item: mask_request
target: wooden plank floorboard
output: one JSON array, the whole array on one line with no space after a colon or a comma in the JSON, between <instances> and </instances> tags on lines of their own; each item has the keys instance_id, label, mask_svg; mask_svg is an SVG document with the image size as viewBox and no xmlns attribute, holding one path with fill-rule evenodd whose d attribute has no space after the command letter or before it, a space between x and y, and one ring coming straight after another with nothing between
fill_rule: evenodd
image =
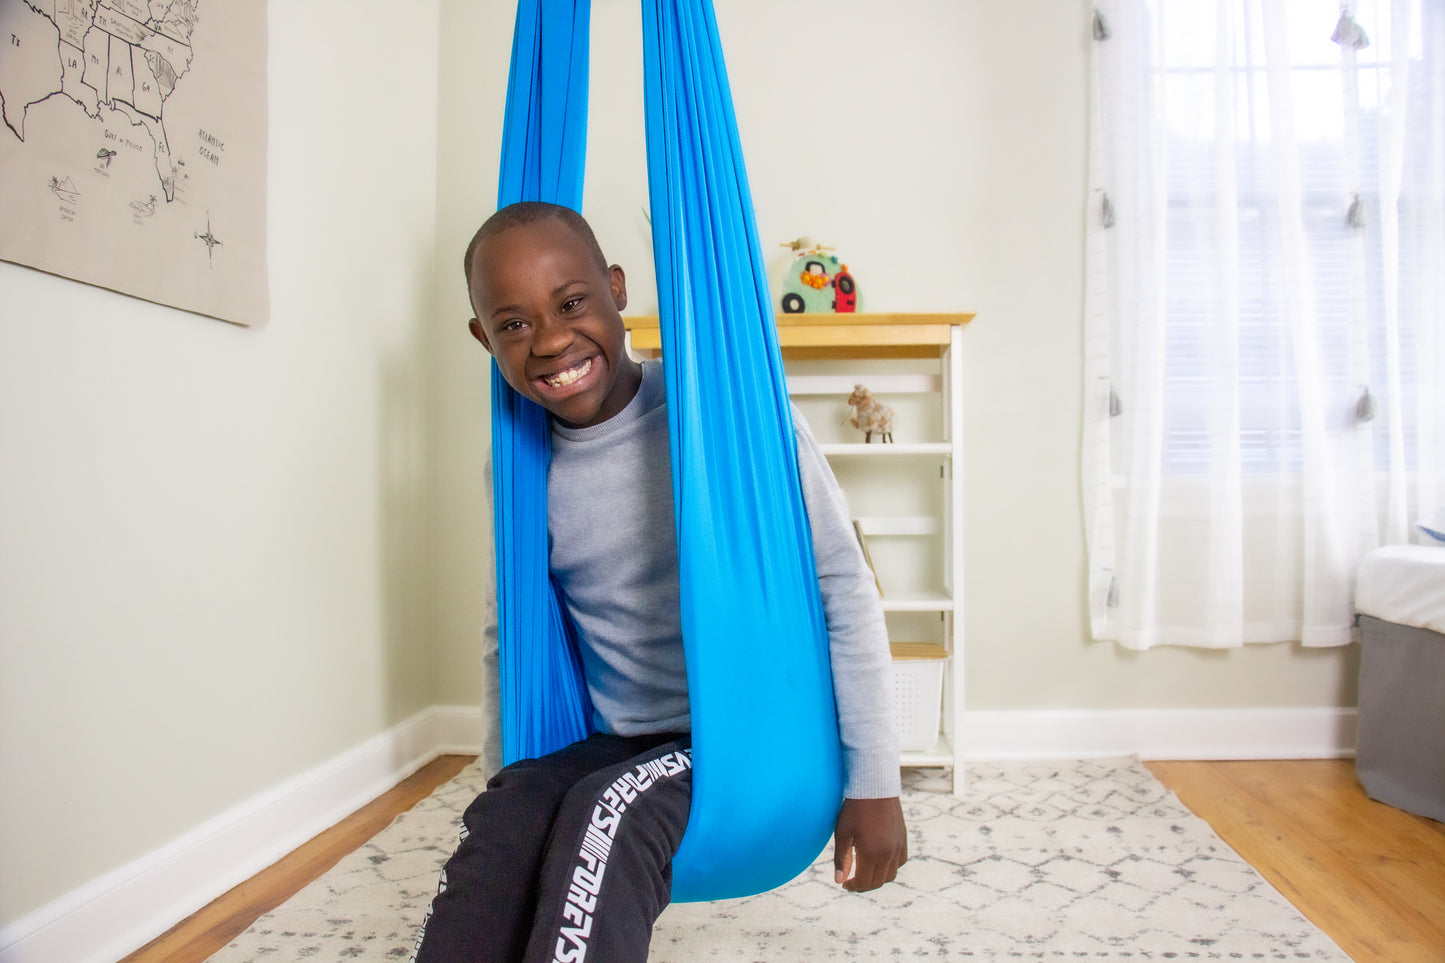
<instances>
[{"instance_id":1,"label":"wooden plank floorboard","mask_svg":"<svg viewBox=\"0 0 1445 963\"><path fill-rule=\"evenodd\" d=\"M265 870L226 893L149 944L124 958L120 963L200 963L219 951L261 916L280 905L387 826L401 813L410 809L475 760L475 756L447 755L432 761L392 789L295 850Z\"/></svg>"}]
</instances>

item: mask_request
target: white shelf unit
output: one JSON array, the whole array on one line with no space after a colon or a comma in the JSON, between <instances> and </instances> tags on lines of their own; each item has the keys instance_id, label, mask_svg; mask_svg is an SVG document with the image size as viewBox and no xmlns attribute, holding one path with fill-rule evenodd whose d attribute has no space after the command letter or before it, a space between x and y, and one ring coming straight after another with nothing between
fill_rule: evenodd
<instances>
[{"instance_id":1,"label":"white shelf unit","mask_svg":"<svg viewBox=\"0 0 1445 963\"><path fill-rule=\"evenodd\" d=\"M928 750L903 752L902 766L950 768L954 793L961 794L964 782L961 748L956 737L963 710L963 603L959 588L963 570L962 485L961 325L951 325L949 342L936 356L922 359L813 357L787 360L789 394L804 413L834 471L868 542L883 590L882 602L892 642L935 642L946 650L937 740ZM855 384L865 384L879 401L895 409L894 443L863 443L861 434L844 422L848 413L846 401ZM850 434L858 441L841 440Z\"/></svg>"},{"instance_id":2,"label":"white shelf unit","mask_svg":"<svg viewBox=\"0 0 1445 963\"><path fill-rule=\"evenodd\" d=\"M946 650L937 740L929 749L902 754L903 767L948 767L955 795L964 789L962 754L957 737L964 701L963 594L962 332L973 314L910 314L780 315L776 318L790 395L808 420L861 525L883 588L882 602L892 642L934 642ZM859 382L895 411L894 442L865 444L857 431L846 424L848 395ZM661 339L656 318L626 318L632 351L647 356L660 356Z\"/></svg>"}]
</instances>

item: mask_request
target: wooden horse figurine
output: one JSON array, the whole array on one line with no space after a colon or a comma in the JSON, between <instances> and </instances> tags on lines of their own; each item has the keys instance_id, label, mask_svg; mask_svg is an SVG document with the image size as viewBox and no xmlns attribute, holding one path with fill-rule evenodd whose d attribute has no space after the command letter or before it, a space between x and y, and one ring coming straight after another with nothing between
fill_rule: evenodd
<instances>
[{"instance_id":1,"label":"wooden horse figurine","mask_svg":"<svg viewBox=\"0 0 1445 963\"><path fill-rule=\"evenodd\" d=\"M871 443L872 434L879 434L881 443L893 442L892 429L894 412L892 408L877 401L865 386L857 383L847 402L853 413L848 420L851 425L865 434L865 443Z\"/></svg>"}]
</instances>

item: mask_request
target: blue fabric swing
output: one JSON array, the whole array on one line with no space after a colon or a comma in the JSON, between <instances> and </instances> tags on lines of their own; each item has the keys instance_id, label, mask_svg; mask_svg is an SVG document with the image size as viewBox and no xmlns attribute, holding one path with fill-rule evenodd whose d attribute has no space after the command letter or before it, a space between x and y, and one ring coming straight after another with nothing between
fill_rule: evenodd
<instances>
[{"instance_id":1,"label":"blue fabric swing","mask_svg":"<svg viewBox=\"0 0 1445 963\"><path fill-rule=\"evenodd\" d=\"M643 0L646 127L651 210L667 388L684 641L693 727L694 793L686 835L673 865L675 902L720 899L762 893L800 874L826 846L842 800L842 765L824 619L798 471L795 439L763 263L711 0ZM493 365L493 444L504 761L543 755L588 734L591 715L571 627L548 574L545 498L549 432L545 411L511 391ZM498 204L544 199L580 210L586 135L589 0L520 0L515 27Z\"/></svg>"}]
</instances>

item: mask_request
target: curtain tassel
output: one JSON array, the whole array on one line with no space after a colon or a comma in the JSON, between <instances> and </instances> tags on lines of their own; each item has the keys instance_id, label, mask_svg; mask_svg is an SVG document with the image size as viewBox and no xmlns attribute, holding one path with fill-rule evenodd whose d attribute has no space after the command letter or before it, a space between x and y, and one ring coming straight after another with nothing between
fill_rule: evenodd
<instances>
[{"instance_id":1,"label":"curtain tassel","mask_svg":"<svg viewBox=\"0 0 1445 963\"><path fill-rule=\"evenodd\" d=\"M1364 206L1358 193L1355 193L1348 209L1346 222L1349 227L1356 228L1361 228L1365 226L1365 219Z\"/></svg>"},{"instance_id":2,"label":"curtain tassel","mask_svg":"<svg viewBox=\"0 0 1445 963\"><path fill-rule=\"evenodd\" d=\"M1357 423L1364 423L1372 421L1376 414L1376 402L1367 385L1357 401L1355 407L1355 415Z\"/></svg>"},{"instance_id":3,"label":"curtain tassel","mask_svg":"<svg viewBox=\"0 0 1445 963\"><path fill-rule=\"evenodd\" d=\"M1118 607L1119 603L1119 588L1117 576L1112 576L1110 582L1106 602L1106 606L1110 608Z\"/></svg>"},{"instance_id":4,"label":"curtain tassel","mask_svg":"<svg viewBox=\"0 0 1445 963\"><path fill-rule=\"evenodd\" d=\"M1123 413L1122 400L1111 386L1109 394L1109 413L1111 417L1117 417Z\"/></svg>"},{"instance_id":5,"label":"curtain tassel","mask_svg":"<svg viewBox=\"0 0 1445 963\"><path fill-rule=\"evenodd\" d=\"M1107 193L1103 193L1101 207L1101 222L1103 227L1107 229L1113 227L1115 223L1115 214L1113 205Z\"/></svg>"},{"instance_id":6,"label":"curtain tassel","mask_svg":"<svg viewBox=\"0 0 1445 963\"><path fill-rule=\"evenodd\" d=\"M1370 41L1367 34L1354 19L1348 10L1343 10L1330 39L1337 44L1343 45L1347 44L1357 50L1363 49L1369 45Z\"/></svg>"},{"instance_id":7,"label":"curtain tassel","mask_svg":"<svg viewBox=\"0 0 1445 963\"><path fill-rule=\"evenodd\" d=\"M1093 34L1093 38L1097 41L1105 41L1111 38L1111 32L1106 20L1100 11L1096 8L1093 14L1092 30Z\"/></svg>"}]
</instances>

